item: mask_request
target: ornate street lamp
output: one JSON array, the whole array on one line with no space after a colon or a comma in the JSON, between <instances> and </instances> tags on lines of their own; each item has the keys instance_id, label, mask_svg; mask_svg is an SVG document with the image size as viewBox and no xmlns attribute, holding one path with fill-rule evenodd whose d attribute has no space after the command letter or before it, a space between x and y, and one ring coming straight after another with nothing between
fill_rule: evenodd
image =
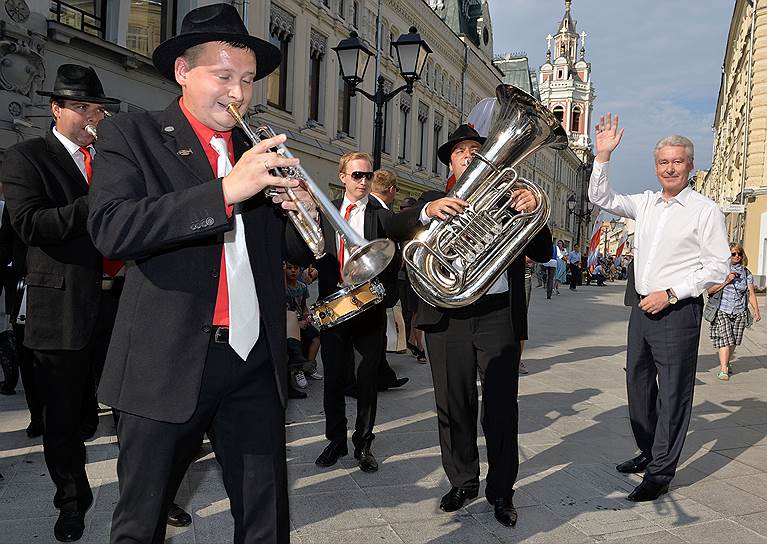
<instances>
[{"instance_id":1,"label":"ornate street lamp","mask_svg":"<svg viewBox=\"0 0 767 544\"><path fill-rule=\"evenodd\" d=\"M401 35L397 41L392 43L396 51L401 77L405 80L405 84L387 94L384 89L385 78L379 74L375 93L371 94L357 87L363 82L369 61L374 53L365 45L356 32L351 32L349 38L344 39L333 49L337 54L342 77L352 96L358 93L373 101L376 107L375 114L373 152L374 170L380 169L383 125L383 106L403 90L411 95L415 82L420 78L428 56L432 51L426 42L422 40L415 27L410 27L408 34Z\"/></svg>"}]
</instances>

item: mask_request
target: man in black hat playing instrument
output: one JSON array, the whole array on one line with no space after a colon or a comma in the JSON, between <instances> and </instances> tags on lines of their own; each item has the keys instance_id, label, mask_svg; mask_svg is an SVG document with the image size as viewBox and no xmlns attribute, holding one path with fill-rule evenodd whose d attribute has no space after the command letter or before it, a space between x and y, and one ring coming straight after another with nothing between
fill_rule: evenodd
<instances>
[{"instance_id":1,"label":"man in black hat playing instrument","mask_svg":"<svg viewBox=\"0 0 767 544\"><path fill-rule=\"evenodd\" d=\"M282 195L269 200L263 189L293 187L303 201L309 197L296 180L271 175L271 169L297 165L299 160L285 158L269 150L287 139L282 134L252 146L225 107L232 103L245 115L251 100L254 83L276 69L281 57L278 48L249 34L234 6L216 3L192 10L184 17L180 34L160 44L152 56L160 73L181 86L181 96L161 112L124 114L102 124L88 224L95 246L108 255L126 260L125 299L120 307L99 390L100 399L120 410L118 472L120 495L112 520L111 543L164 541L165 513L206 432L221 466L234 520L234 543L289 542L289 529L284 418L287 384L283 257L302 266L301 250L284 241L285 215L280 208L295 209Z\"/></svg>"},{"instance_id":2,"label":"man in black hat playing instrument","mask_svg":"<svg viewBox=\"0 0 767 544\"><path fill-rule=\"evenodd\" d=\"M477 425L478 395L476 381L478 373L482 384L481 421L485 435L489 467L486 483L486 498L493 506L496 519L505 526L515 526L517 514L512 501L518 469L518 408L517 401L521 339L527 338L527 317L524 284L524 256L540 262L548 260L553 250L550 230L545 226L530 242L523 252L477 302L463 308L453 309L437 308L421 301L418 309L416 326L424 331L433 380L438 417L438 426L443 467L453 488L441 499L440 508L447 512L459 510L465 503L478 495L480 470L477 443ZM452 168L456 180L460 178L485 140L470 126L461 124L438 150L439 160ZM421 199L431 201L422 209L421 218L425 225L434 218L445 219L464 211L468 202L430 190ZM534 195L526 189L517 189L515 211L528 212L538 207Z\"/></svg>"},{"instance_id":3,"label":"man in black hat playing instrument","mask_svg":"<svg viewBox=\"0 0 767 544\"><path fill-rule=\"evenodd\" d=\"M46 464L56 488L53 504L61 511L53 532L59 541L76 541L84 531L84 514L91 504L93 497L85 470L85 448L83 440L94 435L98 421L95 385L103 365L120 294L120 279L114 277L122 264L105 260L92 243L87 231L88 197L94 154L95 129L105 114L105 105L120 103L117 99L106 97L94 69L73 64L59 66L53 90L37 93L49 98L55 126L43 137L30 139L11 147L6 153L2 169L2 178L7 206L14 229L29 248L26 259L27 317L24 344L33 351L44 417L43 445Z\"/></svg>"}]
</instances>

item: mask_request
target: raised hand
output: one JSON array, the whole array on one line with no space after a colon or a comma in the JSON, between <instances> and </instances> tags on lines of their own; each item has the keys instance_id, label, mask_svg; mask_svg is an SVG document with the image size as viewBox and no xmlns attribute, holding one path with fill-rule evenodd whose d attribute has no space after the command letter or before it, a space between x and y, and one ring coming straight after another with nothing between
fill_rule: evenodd
<instances>
[{"instance_id":1,"label":"raised hand","mask_svg":"<svg viewBox=\"0 0 767 544\"><path fill-rule=\"evenodd\" d=\"M595 128L596 136L595 140L597 152L596 160L601 163L608 162L612 153L620 143L624 130L618 128L619 120L618 114L613 118L609 111L606 116L602 115Z\"/></svg>"}]
</instances>

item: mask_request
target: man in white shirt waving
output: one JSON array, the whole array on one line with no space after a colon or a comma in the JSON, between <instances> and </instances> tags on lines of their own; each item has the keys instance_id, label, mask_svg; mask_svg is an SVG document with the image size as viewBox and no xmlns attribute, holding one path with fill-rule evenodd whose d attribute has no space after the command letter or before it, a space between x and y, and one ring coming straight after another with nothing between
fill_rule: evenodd
<instances>
[{"instance_id":1,"label":"man in white shirt waving","mask_svg":"<svg viewBox=\"0 0 767 544\"><path fill-rule=\"evenodd\" d=\"M589 200L610 213L636 220L635 247L635 279L639 302L633 306L628 329L627 386L630 421L640 454L616 466L617 470L626 473L644 473L644 480L627 496L630 501L652 501L667 491L676 469L688 427L692 405L702 311L702 292L708 287L724 280L728 272L729 248L723 215L714 202L689 188L688 177L693 168L694 149L691 141L681 136L669 136L659 141L654 150L656 173L661 186L660 191L629 195L615 193L608 182L608 168L611 155L620 142L624 129L618 129L618 117L607 113L596 127L597 154L589 187Z\"/></svg>"}]
</instances>

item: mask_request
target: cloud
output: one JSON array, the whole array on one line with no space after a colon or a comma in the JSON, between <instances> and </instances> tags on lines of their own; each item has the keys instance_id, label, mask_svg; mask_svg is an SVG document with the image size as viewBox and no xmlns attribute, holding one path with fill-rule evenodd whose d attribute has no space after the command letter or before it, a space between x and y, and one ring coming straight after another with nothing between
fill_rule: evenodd
<instances>
[{"instance_id":1,"label":"cloud","mask_svg":"<svg viewBox=\"0 0 767 544\"><path fill-rule=\"evenodd\" d=\"M572 0L572 14L577 23L577 31L586 31L587 60L592 63L592 76L597 96L594 106L594 116L609 111L618 112L627 133L614 157L612 170L617 190L632 192L657 188L651 153L657 140L674 132L689 136L696 143L696 168L709 168L713 135L711 130L720 84L721 70L734 3L721 0L670 1L666 0ZM564 0L489 0L492 19L495 23L494 34L495 54L526 50L532 68L537 69L545 60L547 34L556 32L564 12Z\"/></svg>"}]
</instances>

